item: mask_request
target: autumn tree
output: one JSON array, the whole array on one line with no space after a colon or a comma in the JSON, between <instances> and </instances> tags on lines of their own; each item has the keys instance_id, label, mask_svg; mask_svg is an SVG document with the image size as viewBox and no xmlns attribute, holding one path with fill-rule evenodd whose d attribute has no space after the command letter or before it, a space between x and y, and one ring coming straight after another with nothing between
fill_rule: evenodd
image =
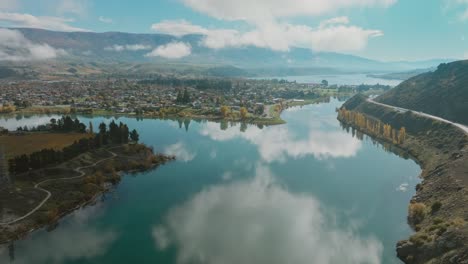
<instances>
[{"instance_id":1,"label":"autumn tree","mask_svg":"<svg viewBox=\"0 0 468 264\"><path fill-rule=\"evenodd\" d=\"M223 105L220 109L222 116L226 118L227 117L229 112L230 112L230 108L229 107L224 105L224 107Z\"/></svg>"},{"instance_id":2,"label":"autumn tree","mask_svg":"<svg viewBox=\"0 0 468 264\"><path fill-rule=\"evenodd\" d=\"M245 107L241 107L240 110L240 114L242 119L243 119L247 118L248 112L246 108Z\"/></svg>"}]
</instances>

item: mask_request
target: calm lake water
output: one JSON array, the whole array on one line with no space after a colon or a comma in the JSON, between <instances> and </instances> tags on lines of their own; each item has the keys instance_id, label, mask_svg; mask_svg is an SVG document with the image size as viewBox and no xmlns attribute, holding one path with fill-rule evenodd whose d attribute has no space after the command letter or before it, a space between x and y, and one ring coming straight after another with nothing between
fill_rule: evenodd
<instances>
[{"instance_id":1,"label":"calm lake water","mask_svg":"<svg viewBox=\"0 0 468 264\"><path fill-rule=\"evenodd\" d=\"M318 75L296 76L275 77L255 78L258 79L284 79L290 81L295 81L299 83L321 83L322 80L327 80L329 83L329 85L358 85L362 84L373 85L377 84L395 86L399 85L403 81L399 80L390 80L370 77L365 74L329 74L325 75Z\"/></svg>"},{"instance_id":2,"label":"calm lake water","mask_svg":"<svg viewBox=\"0 0 468 264\"><path fill-rule=\"evenodd\" d=\"M14 247L0 249L0 263L9 263L10 255L16 263L68 263L182 263L232 264L247 263L263 264L344 263L400 263L395 255L395 245L398 240L406 238L411 232L406 222L407 206L417 184L420 168L415 163L388 152L367 138L360 140L342 129L336 119L335 110L341 103L333 99L331 102L290 109L282 113L287 125L262 128L232 124L222 124L210 122L183 122L146 119L141 121L130 118L119 119L140 131L140 139L158 151L177 155L178 160L152 171L124 177L120 185L94 206L90 206L76 212L62 220L57 228L51 232L39 231L25 239L14 243ZM79 118L86 122L93 121L95 126L106 118ZM6 126L15 120L1 120L0 126ZM36 123L35 116L27 122Z\"/></svg>"}]
</instances>

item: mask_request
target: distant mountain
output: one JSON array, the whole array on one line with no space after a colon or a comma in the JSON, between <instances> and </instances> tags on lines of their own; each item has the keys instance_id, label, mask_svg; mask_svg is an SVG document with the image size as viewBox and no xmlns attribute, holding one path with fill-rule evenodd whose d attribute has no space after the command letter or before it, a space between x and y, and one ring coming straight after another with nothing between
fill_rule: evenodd
<instances>
[{"instance_id":1,"label":"distant mountain","mask_svg":"<svg viewBox=\"0 0 468 264\"><path fill-rule=\"evenodd\" d=\"M371 77L383 79L392 80L406 80L421 74L424 73L434 71L436 70L436 66L431 68L423 69L418 69L409 71L401 72L390 73L382 74L370 74L367 76Z\"/></svg>"},{"instance_id":2,"label":"distant mountain","mask_svg":"<svg viewBox=\"0 0 468 264\"><path fill-rule=\"evenodd\" d=\"M138 63L181 63L199 65L206 65L210 67L216 67L228 65L244 69L270 69L272 75L280 69L294 69L298 68L303 70L292 70L292 72L299 72L303 74L315 74L317 69L329 69L333 72L361 72L376 73L411 70L419 68L426 68L433 67L448 60L442 60L415 62L383 62L350 55L326 52L314 52L308 49L294 48L287 52L279 52L268 49L253 47L228 48L215 50L204 47L199 43L203 36L197 35L190 35L179 38L173 36L161 34L139 34L115 32L96 33L90 32L58 32L39 29L23 28L13 28L19 31L27 38L33 42L40 43L46 43L55 48L63 49L68 52L67 60L77 60L84 62L113 63L117 62ZM151 49L175 41L181 41L192 45L192 54L179 60L169 60L157 57L150 58L145 56ZM139 45L138 49L135 45Z\"/></svg>"},{"instance_id":3,"label":"distant mountain","mask_svg":"<svg viewBox=\"0 0 468 264\"><path fill-rule=\"evenodd\" d=\"M468 125L468 60L464 60L446 64L441 64L436 71L422 74L412 78L404 82L376 99L379 102L423 112Z\"/></svg>"}]
</instances>

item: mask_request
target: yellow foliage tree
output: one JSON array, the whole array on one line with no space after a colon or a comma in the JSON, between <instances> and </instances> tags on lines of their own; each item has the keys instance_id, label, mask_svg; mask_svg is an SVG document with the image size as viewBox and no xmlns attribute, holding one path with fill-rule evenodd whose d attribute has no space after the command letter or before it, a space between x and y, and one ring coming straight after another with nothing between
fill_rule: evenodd
<instances>
[{"instance_id":1,"label":"yellow foliage tree","mask_svg":"<svg viewBox=\"0 0 468 264\"><path fill-rule=\"evenodd\" d=\"M248 112L248 111L245 107L241 107L240 110L240 114L242 119L243 119L247 118Z\"/></svg>"},{"instance_id":2,"label":"yellow foliage tree","mask_svg":"<svg viewBox=\"0 0 468 264\"><path fill-rule=\"evenodd\" d=\"M229 112L230 112L230 108L227 106L221 106L220 110L223 117L227 117Z\"/></svg>"}]
</instances>

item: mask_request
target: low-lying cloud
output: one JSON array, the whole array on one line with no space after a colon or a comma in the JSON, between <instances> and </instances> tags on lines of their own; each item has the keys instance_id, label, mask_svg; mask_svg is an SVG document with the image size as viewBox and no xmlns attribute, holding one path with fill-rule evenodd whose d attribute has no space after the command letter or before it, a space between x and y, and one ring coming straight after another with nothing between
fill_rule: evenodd
<instances>
[{"instance_id":1,"label":"low-lying cloud","mask_svg":"<svg viewBox=\"0 0 468 264\"><path fill-rule=\"evenodd\" d=\"M133 51L150 50L152 47L150 45L136 44L119 45L115 44L116 45L109 46L104 48L104 50L109 51L114 51L118 52L127 51Z\"/></svg>"},{"instance_id":2,"label":"low-lying cloud","mask_svg":"<svg viewBox=\"0 0 468 264\"><path fill-rule=\"evenodd\" d=\"M181 42L174 42L163 45L162 45L156 48L152 51L144 56L149 57L160 57L168 59L179 59L190 55L191 53L191 45L187 43Z\"/></svg>"},{"instance_id":3,"label":"low-lying cloud","mask_svg":"<svg viewBox=\"0 0 468 264\"><path fill-rule=\"evenodd\" d=\"M337 215L323 207L318 200L309 195L291 193L278 184L268 168L258 165L255 176L252 180L239 181L211 187L202 191L185 203L169 211L165 221L153 228L153 236L158 249L165 250L174 245L177 251L177 263L184 264L188 263L225 264L251 263L262 264L347 263L351 264L370 263L380 263L383 249L382 243L373 237L363 237L351 228L344 228L336 224Z\"/></svg>"},{"instance_id":4,"label":"low-lying cloud","mask_svg":"<svg viewBox=\"0 0 468 264\"><path fill-rule=\"evenodd\" d=\"M0 29L0 61L18 61L41 60L52 59L61 56L66 55L66 52L62 49L56 49L47 44L42 44L34 43L29 40L20 32L16 30L4 29Z\"/></svg>"}]
</instances>

